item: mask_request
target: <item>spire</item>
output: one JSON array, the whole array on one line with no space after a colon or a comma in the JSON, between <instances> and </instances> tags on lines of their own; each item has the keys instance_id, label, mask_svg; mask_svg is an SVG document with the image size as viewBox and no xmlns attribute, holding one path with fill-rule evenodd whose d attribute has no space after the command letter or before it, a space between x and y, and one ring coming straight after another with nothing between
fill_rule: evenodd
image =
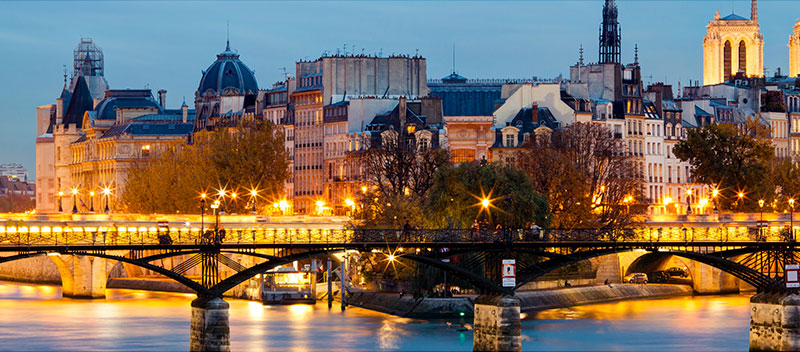
<instances>
[{"instance_id":1,"label":"spire","mask_svg":"<svg viewBox=\"0 0 800 352\"><path fill-rule=\"evenodd\" d=\"M719 19L720 21L721 17L718 9L717 8L714 19L718 21Z\"/></svg>"},{"instance_id":2,"label":"spire","mask_svg":"<svg viewBox=\"0 0 800 352\"><path fill-rule=\"evenodd\" d=\"M614 0L606 0L603 9L603 19L600 31L599 50L600 52L599 63L619 63L621 52L621 38L618 19L618 11L616 6Z\"/></svg>"},{"instance_id":3,"label":"spire","mask_svg":"<svg viewBox=\"0 0 800 352\"><path fill-rule=\"evenodd\" d=\"M230 51L229 37L229 21L227 21L226 24L226 51Z\"/></svg>"},{"instance_id":4,"label":"spire","mask_svg":"<svg viewBox=\"0 0 800 352\"><path fill-rule=\"evenodd\" d=\"M751 11L751 21L758 21L758 15L757 0L752 0Z\"/></svg>"}]
</instances>

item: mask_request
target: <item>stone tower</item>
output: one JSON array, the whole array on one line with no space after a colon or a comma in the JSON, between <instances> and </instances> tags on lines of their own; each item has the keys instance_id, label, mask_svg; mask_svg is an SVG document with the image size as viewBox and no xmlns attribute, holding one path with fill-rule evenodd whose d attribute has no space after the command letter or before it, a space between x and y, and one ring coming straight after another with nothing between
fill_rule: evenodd
<instances>
[{"instance_id":1,"label":"stone tower","mask_svg":"<svg viewBox=\"0 0 800 352\"><path fill-rule=\"evenodd\" d=\"M790 39L789 43L790 53L790 77L797 77L800 73L800 20L794 25L794 32Z\"/></svg>"},{"instance_id":2,"label":"stone tower","mask_svg":"<svg viewBox=\"0 0 800 352\"><path fill-rule=\"evenodd\" d=\"M599 63L621 63L621 38L618 20L618 10L614 0L606 0L603 9L603 21L600 28L599 47Z\"/></svg>"},{"instance_id":3,"label":"stone tower","mask_svg":"<svg viewBox=\"0 0 800 352\"><path fill-rule=\"evenodd\" d=\"M720 18L718 12L714 20L707 25L707 34L704 39L703 45L704 53L704 85L711 85L721 83L729 80L740 71L749 77L763 77L763 39L758 21L757 0L752 0L750 19L733 14Z\"/></svg>"}]
</instances>

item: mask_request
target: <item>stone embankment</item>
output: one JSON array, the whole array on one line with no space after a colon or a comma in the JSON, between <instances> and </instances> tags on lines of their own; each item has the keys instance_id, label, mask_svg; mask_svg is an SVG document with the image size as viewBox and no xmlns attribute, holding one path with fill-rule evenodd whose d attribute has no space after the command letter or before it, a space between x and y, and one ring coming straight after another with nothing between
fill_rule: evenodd
<instances>
[{"instance_id":1,"label":"stone embankment","mask_svg":"<svg viewBox=\"0 0 800 352\"><path fill-rule=\"evenodd\" d=\"M650 298L689 295L693 292L691 286L679 285L649 284L645 285L635 284L615 284L544 290L516 292L516 296L521 302L521 311L532 311L586 304L632 299ZM411 296L405 295L368 292L356 292L348 299L351 305L395 315L412 318L458 318L461 312L468 317L473 315L475 296L462 296L450 298L435 298L415 299Z\"/></svg>"}]
</instances>

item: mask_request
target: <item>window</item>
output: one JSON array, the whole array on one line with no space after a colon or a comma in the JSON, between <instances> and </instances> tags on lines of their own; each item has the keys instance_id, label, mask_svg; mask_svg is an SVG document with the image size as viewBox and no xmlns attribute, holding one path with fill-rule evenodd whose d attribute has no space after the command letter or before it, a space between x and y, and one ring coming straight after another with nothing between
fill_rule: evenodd
<instances>
[{"instance_id":1,"label":"window","mask_svg":"<svg viewBox=\"0 0 800 352\"><path fill-rule=\"evenodd\" d=\"M147 145L142 146L141 151L141 156L144 157L149 157L150 155L151 146L149 144Z\"/></svg>"},{"instance_id":2,"label":"window","mask_svg":"<svg viewBox=\"0 0 800 352\"><path fill-rule=\"evenodd\" d=\"M456 149L452 151L452 159L453 163L458 163L471 162L475 160L475 151L470 149Z\"/></svg>"},{"instance_id":3,"label":"window","mask_svg":"<svg viewBox=\"0 0 800 352\"><path fill-rule=\"evenodd\" d=\"M504 146L507 147L514 147L516 146L515 139L515 135L513 134L506 134L504 137L504 142L505 140Z\"/></svg>"}]
</instances>

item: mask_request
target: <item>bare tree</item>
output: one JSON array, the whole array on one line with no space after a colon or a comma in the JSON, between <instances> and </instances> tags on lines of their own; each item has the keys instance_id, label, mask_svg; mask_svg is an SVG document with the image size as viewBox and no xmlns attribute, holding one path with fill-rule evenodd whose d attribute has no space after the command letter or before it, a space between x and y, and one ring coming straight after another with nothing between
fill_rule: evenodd
<instances>
[{"instance_id":1,"label":"bare tree","mask_svg":"<svg viewBox=\"0 0 800 352\"><path fill-rule=\"evenodd\" d=\"M608 129L600 125L588 123L576 123L564 129L555 131L551 134L538 135L530 141L523 151L520 160L521 167L530 173L536 191L547 196L552 216L551 225L560 228L617 228L625 226L631 222L631 214L638 212L642 197L643 180L638 163L626 155L622 141L614 138Z\"/></svg>"}]
</instances>

